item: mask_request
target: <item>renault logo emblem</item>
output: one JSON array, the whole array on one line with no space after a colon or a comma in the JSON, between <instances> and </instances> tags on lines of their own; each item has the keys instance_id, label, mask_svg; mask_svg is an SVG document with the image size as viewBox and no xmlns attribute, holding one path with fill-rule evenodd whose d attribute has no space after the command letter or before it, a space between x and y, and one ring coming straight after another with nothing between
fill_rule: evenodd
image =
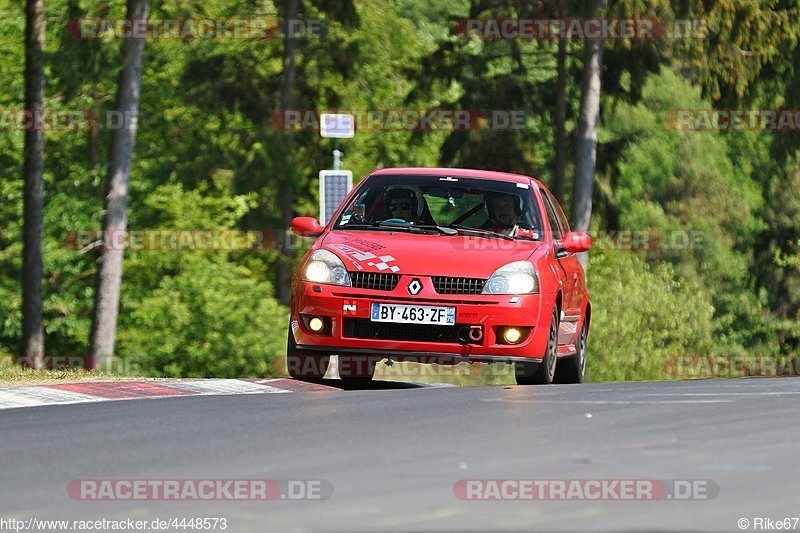
<instances>
[{"instance_id":1,"label":"renault logo emblem","mask_svg":"<svg viewBox=\"0 0 800 533\"><path fill-rule=\"evenodd\" d=\"M407 288L410 295L418 295L422 288L422 285L419 279L415 278L408 284Z\"/></svg>"}]
</instances>

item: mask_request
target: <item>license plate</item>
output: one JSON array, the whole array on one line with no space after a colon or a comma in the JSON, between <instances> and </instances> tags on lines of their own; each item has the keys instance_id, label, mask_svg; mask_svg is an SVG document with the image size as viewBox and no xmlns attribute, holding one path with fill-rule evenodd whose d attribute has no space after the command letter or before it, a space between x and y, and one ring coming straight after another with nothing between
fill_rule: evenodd
<instances>
[{"instance_id":1,"label":"license plate","mask_svg":"<svg viewBox=\"0 0 800 533\"><path fill-rule=\"evenodd\" d=\"M422 306L397 304L371 303L371 321L378 322L409 323L420 324L451 325L455 325L455 307Z\"/></svg>"}]
</instances>

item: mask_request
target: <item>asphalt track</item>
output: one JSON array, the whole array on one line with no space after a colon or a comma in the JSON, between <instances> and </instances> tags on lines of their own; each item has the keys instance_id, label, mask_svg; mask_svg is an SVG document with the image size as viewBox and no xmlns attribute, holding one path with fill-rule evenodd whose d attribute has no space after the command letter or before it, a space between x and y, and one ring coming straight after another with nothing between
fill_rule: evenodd
<instances>
[{"instance_id":1,"label":"asphalt track","mask_svg":"<svg viewBox=\"0 0 800 533\"><path fill-rule=\"evenodd\" d=\"M240 396L209 396L35 407L0 411L0 517L83 520L170 517L227 517L230 531L490 531L494 530L641 531L739 531L737 519L757 517L777 519L800 516L800 429L798 425L800 378L784 378L514 387L443 388L378 383L369 389ZM84 479L325 479L333 486L333 496L325 500L246 502L75 501L66 494L69 480ZM453 494L457 480L470 479L681 479L714 481L720 492L714 499L683 501L463 501Z\"/></svg>"}]
</instances>

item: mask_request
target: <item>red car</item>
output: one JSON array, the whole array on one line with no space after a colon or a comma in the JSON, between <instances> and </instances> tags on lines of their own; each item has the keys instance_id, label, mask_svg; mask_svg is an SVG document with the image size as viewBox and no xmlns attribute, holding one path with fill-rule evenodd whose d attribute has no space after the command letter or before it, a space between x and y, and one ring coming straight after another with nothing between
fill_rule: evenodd
<instances>
[{"instance_id":1,"label":"red car","mask_svg":"<svg viewBox=\"0 0 800 533\"><path fill-rule=\"evenodd\" d=\"M523 175L477 170L434 168L398 168L375 171L353 189L325 227L309 216L293 219L292 230L297 235L318 237L293 276L287 359L288 374L299 379L319 379L325 375L330 355L339 355L339 375L346 380L371 379L376 363L382 359L443 364L465 362L514 362L518 384L583 382L591 309L582 267L575 254L589 250L592 242L587 234L571 232L563 212L550 192L538 180Z\"/></svg>"}]
</instances>

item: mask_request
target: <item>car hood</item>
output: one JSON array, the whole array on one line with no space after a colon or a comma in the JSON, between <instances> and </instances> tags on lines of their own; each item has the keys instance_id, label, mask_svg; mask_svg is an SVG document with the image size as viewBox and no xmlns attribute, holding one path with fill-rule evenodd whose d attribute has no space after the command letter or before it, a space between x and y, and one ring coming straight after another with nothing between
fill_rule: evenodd
<instances>
[{"instance_id":1,"label":"car hood","mask_svg":"<svg viewBox=\"0 0 800 533\"><path fill-rule=\"evenodd\" d=\"M337 231L326 234L319 247L335 252L344 262L348 271L376 272L421 275L443 275L463 277L488 278L496 269L510 262L528 259L542 242L521 240L512 241L501 239L470 236L451 236L435 234L411 234L403 232L375 231Z\"/></svg>"}]
</instances>

